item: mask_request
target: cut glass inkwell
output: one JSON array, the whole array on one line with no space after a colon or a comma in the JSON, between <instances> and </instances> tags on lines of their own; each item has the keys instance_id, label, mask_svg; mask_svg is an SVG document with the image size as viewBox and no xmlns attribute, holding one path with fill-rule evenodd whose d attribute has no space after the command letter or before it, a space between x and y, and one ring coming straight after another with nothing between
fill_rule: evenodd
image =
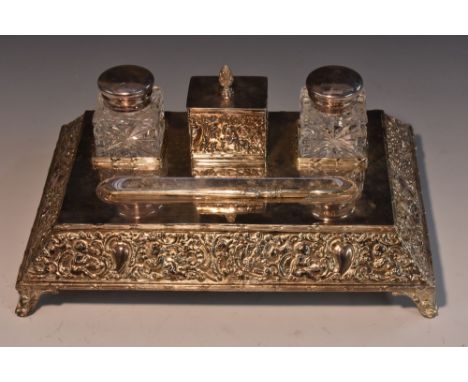
<instances>
[{"instance_id":1,"label":"cut glass inkwell","mask_svg":"<svg viewBox=\"0 0 468 382\"><path fill-rule=\"evenodd\" d=\"M361 76L353 70L342 66L324 66L311 72L307 78L306 85L301 90L300 99L301 107L300 122L298 134L298 153L297 164L299 172L304 175L322 175L347 177L355 182L358 190L362 191L367 163L367 115L365 103L365 93ZM346 205L334 205L321 212L332 218L339 218L348 216L355 208L354 203Z\"/></svg>"},{"instance_id":2,"label":"cut glass inkwell","mask_svg":"<svg viewBox=\"0 0 468 382\"><path fill-rule=\"evenodd\" d=\"M124 65L111 68L102 73L98 80L99 92L97 106L93 117L95 152L93 158L93 163L96 168L110 174L114 171L149 171L161 173L163 169L163 143L165 130L162 92L160 88L154 85L154 78L151 72L142 67L131 65Z\"/></svg>"}]
</instances>

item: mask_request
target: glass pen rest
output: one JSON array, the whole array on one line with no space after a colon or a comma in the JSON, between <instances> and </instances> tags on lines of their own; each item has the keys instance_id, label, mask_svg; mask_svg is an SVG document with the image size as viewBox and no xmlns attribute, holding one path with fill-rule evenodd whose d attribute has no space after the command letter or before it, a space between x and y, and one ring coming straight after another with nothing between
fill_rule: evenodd
<instances>
[{"instance_id":1,"label":"glass pen rest","mask_svg":"<svg viewBox=\"0 0 468 382\"><path fill-rule=\"evenodd\" d=\"M198 201L248 200L261 199L271 203L280 202L318 203L351 202L358 197L357 187L353 182L345 178L335 177L269 178L264 177L242 178L205 178L183 177L135 176L124 176L107 179L100 183L97 188L98 197L105 202L116 204L124 203L172 203Z\"/></svg>"},{"instance_id":2,"label":"glass pen rest","mask_svg":"<svg viewBox=\"0 0 468 382\"><path fill-rule=\"evenodd\" d=\"M166 177L137 175L116 177L105 180L99 184L96 191L98 196L102 201L116 205L121 215L138 219L157 212L158 208L161 204L188 203L195 203L198 213L224 215L229 222L234 222L238 215L253 212L261 212L267 203L300 203L311 208L311 213L321 220L328 221L332 219L343 218L352 212L355 202L359 196L358 188L354 182L346 178L318 176L292 178L281 177L269 178L265 177L233 178ZM245 208L250 205L257 208Z\"/></svg>"}]
</instances>

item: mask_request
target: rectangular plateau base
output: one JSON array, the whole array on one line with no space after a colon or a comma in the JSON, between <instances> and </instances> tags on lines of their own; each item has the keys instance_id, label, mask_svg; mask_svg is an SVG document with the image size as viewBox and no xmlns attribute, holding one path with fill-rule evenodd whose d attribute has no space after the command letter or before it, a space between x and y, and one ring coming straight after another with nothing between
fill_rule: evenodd
<instances>
[{"instance_id":1,"label":"rectangular plateau base","mask_svg":"<svg viewBox=\"0 0 468 382\"><path fill-rule=\"evenodd\" d=\"M159 205L156 212L138 220L123 216L115 205L107 204L97 198L95 191L101 176L91 165L92 141L92 112L88 112L62 128L38 211L19 273L16 287L21 296L15 313L22 317L31 313L42 294L70 290L227 291L388 292L410 296L425 317L436 317L435 285L419 182L412 129L381 111L369 111L368 118L369 164L367 168L363 194L351 216L332 223L324 223L315 219L306 205L297 204L267 203L246 209L234 205L231 217L215 208L201 209L191 203ZM266 172L269 177L297 177L297 127L299 114L295 112L271 112L268 117L267 158ZM186 113L166 112L167 176L190 176L190 145Z\"/></svg>"}]
</instances>

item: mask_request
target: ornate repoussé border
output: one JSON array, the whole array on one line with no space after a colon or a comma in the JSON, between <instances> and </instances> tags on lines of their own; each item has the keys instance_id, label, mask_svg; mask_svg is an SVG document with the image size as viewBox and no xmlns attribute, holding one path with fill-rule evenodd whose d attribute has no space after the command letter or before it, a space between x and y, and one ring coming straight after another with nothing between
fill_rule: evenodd
<instances>
[{"instance_id":1,"label":"ornate repouss\u00e9 border","mask_svg":"<svg viewBox=\"0 0 468 382\"><path fill-rule=\"evenodd\" d=\"M17 280L16 287L20 294L20 300L16 309L16 313L20 316L24 316L28 314L32 308L37 302L41 294L44 290L36 288L27 282L28 276L28 268L35 258L34 256L41 252L45 242L49 240L51 232L59 214L63 201L67 184L69 179L81 136L85 115L83 115L66 125L62 126L44 188L43 194L39 206L19 272Z\"/></svg>"},{"instance_id":2,"label":"ornate repouss\u00e9 border","mask_svg":"<svg viewBox=\"0 0 468 382\"><path fill-rule=\"evenodd\" d=\"M435 283L427 232L427 227L421 193L413 133L411 126L385 114L382 123L385 129L388 166L396 231L403 246L412 257L424 277L428 286L434 287Z\"/></svg>"},{"instance_id":3,"label":"ornate repouss\u00e9 border","mask_svg":"<svg viewBox=\"0 0 468 382\"><path fill-rule=\"evenodd\" d=\"M119 230L98 230L55 231L29 269L28 277L32 280L54 282L97 280L101 282L144 282L179 283L185 285L189 283L253 284L276 283L283 285L303 283L370 283L389 284L400 283L407 284L424 282L418 269L407 252L402 250L399 239L395 233L367 232L363 233L277 232L192 232L164 232L141 229Z\"/></svg>"},{"instance_id":4,"label":"ornate repouss\u00e9 border","mask_svg":"<svg viewBox=\"0 0 468 382\"><path fill-rule=\"evenodd\" d=\"M69 179L81 136L84 119L84 114L72 122L66 125L62 126L44 188L43 194L41 200L32 229L18 277L17 284L20 284L30 263L43 247L44 242L48 240L52 229L56 221L62 205L67 184Z\"/></svg>"}]
</instances>

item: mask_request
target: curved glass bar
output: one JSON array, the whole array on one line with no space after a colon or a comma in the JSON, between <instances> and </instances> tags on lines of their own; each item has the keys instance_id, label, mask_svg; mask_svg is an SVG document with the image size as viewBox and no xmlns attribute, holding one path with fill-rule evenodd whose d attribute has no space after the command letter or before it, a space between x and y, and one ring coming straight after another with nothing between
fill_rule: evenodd
<instances>
[{"instance_id":1,"label":"curved glass bar","mask_svg":"<svg viewBox=\"0 0 468 382\"><path fill-rule=\"evenodd\" d=\"M322 220L328 220L346 217L351 213L359 196L359 192L355 183L347 178L323 176L299 177L265 177L243 178L215 178L140 176L136 175L115 177L107 179L99 184L96 191L99 198L106 203L117 205L121 215L139 218L156 212L155 206L163 204L186 203L195 203L198 213L223 215L227 217L228 221L233 222L236 215L244 213L254 213L262 210L267 203L298 203L311 206L313 215Z\"/></svg>"},{"instance_id":2,"label":"curved glass bar","mask_svg":"<svg viewBox=\"0 0 468 382\"><path fill-rule=\"evenodd\" d=\"M295 178L291 177L277 178L260 177L256 178L205 178L183 177L131 176L124 176L107 179L100 183L97 189L98 198L108 203L176 203L203 200L210 200L217 201L227 199L240 199L244 200L255 199L265 199L269 202L294 203L339 203L352 201L356 199L357 193L356 185L350 180L340 177L309 177Z\"/></svg>"}]
</instances>

